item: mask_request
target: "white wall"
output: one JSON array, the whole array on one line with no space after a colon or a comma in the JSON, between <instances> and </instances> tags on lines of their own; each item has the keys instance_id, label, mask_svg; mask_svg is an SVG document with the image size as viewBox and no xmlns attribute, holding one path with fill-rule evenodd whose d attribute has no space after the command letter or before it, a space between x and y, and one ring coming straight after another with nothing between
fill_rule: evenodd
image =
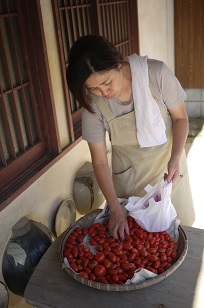
<instances>
[{"instance_id":1,"label":"white wall","mask_svg":"<svg viewBox=\"0 0 204 308\"><path fill-rule=\"evenodd\" d=\"M138 7L139 29L139 39L140 55L147 55L152 58L164 61L174 73L174 0L138 0Z\"/></svg>"},{"instance_id":2,"label":"white wall","mask_svg":"<svg viewBox=\"0 0 204 308\"><path fill-rule=\"evenodd\" d=\"M41 0L41 7L43 19L43 24L45 36L47 54L48 56L49 65L51 80L53 96L55 103L55 108L57 121L59 132L60 139L62 148L68 144L69 140L67 124L65 105L64 103L65 97L63 90L62 76L61 74L59 54L56 35L55 30L54 19L52 9L52 2L49 0Z\"/></svg>"}]
</instances>

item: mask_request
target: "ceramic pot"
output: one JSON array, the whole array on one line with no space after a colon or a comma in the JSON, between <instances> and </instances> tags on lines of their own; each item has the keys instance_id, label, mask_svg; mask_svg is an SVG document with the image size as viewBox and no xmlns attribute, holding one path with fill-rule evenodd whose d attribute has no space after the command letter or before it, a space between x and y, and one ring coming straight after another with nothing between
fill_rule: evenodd
<instances>
[{"instance_id":1,"label":"ceramic pot","mask_svg":"<svg viewBox=\"0 0 204 308\"><path fill-rule=\"evenodd\" d=\"M4 283L2 282L0 282L0 308L8 308L9 298L8 290L7 289Z\"/></svg>"},{"instance_id":2,"label":"ceramic pot","mask_svg":"<svg viewBox=\"0 0 204 308\"><path fill-rule=\"evenodd\" d=\"M103 203L105 199L98 185L94 172L93 167L91 162L86 162L78 171L75 177L73 185L73 196L75 204L77 209L80 214L84 215L90 212L95 209L98 209Z\"/></svg>"},{"instance_id":3,"label":"ceramic pot","mask_svg":"<svg viewBox=\"0 0 204 308\"><path fill-rule=\"evenodd\" d=\"M7 245L3 256L2 267L2 271L4 279L8 288L15 294L23 296L26 286L34 270L44 253L54 240L54 237L47 227L40 223L29 219L23 216L12 228L12 236L9 241Z\"/></svg>"}]
</instances>

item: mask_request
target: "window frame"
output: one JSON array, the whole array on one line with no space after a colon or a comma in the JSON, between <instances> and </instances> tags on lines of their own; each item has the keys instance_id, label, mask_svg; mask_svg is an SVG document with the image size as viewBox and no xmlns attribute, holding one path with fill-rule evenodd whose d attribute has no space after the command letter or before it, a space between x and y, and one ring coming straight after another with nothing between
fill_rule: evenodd
<instances>
[{"instance_id":1,"label":"window frame","mask_svg":"<svg viewBox=\"0 0 204 308\"><path fill-rule=\"evenodd\" d=\"M61 151L60 142L53 97L48 61L48 58L46 50L45 40L41 10L39 1L31 0L21 1L23 0L16 0L16 4L19 17L19 27L23 41L24 49L26 53L26 58L30 65L31 75L31 82L35 91L35 102L38 113L41 117L41 122L44 126L41 126L42 138L42 142L38 145L36 145L30 150L12 162L6 167L0 170L1 183L0 194L0 211L4 208L21 193L43 173L43 168L55 158ZM26 36L24 30L26 28ZM29 48L28 46L33 46Z\"/></svg>"}]
</instances>

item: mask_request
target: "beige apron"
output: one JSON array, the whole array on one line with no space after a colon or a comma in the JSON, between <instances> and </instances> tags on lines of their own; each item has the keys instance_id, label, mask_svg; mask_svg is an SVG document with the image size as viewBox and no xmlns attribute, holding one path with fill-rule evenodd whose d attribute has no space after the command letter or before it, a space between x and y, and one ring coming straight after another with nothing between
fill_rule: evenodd
<instances>
[{"instance_id":1,"label":"beige apron","mask_svg":"<svg viewBox=\"0 0 204 308\"><path fill-rule=\"evenodd\" d=\"M171 156L172 140L172 120L164 104L157 102L164 120L166 127L167 142L165 144L153 147L143 148L139 146L136 134L136 127L135 112L133 111L127 114L115 118L111 110L102 98L97 97L96 102L97 106L100 110L110 126L110 139L112 147L112 173L113 181L117 196L120 198L127 198L131 196L136 196L143 197L146 193L144 189L148 184L153 186L163 178L165 172L167 174L167 164ZM178 218L181 220L181 224L192 226L195 218L192 198L190 189L185 151L183 151L181 159L180 173L181 175L178 181L173 185L172 198L172 202L176 209Z\"/></svg>"}]
</instances>

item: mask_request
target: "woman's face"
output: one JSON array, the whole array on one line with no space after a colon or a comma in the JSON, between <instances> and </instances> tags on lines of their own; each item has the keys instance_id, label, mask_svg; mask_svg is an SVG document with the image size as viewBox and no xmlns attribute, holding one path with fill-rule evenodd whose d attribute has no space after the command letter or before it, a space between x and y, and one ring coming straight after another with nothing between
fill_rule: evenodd
<instances>
[{"instance_id":1,"label":"woman's face","mask_svg":"<svg viewBox=\"0 0 204 308\"><path fill-rule=\"evenodd\" d=\"M108 71L100 73L93 73L87 80L85 84L86 88L92 93L97 96L102 96L107 98L108 99L112 99L112 98L120 96L122 90L123 84L123 75L121 70L119 69L113 69Z\"/></svg>"}]
</instances>

